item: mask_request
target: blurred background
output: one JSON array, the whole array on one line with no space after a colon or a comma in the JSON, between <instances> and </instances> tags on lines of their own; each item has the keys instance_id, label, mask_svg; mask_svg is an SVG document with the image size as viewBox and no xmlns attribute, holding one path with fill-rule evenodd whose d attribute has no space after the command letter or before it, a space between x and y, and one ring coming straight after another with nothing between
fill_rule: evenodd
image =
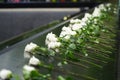
<instances>
[{"instance_id":1,"label":"blurred background","mask_svg":"<svg viewBox=\"0 0 120 80\"><path fill-rule=\"evenodd\" d=\"M6 2L4 3L9 2L14 3L27 2L79 2L84 1L82 2L86 1L90 1L92 0L0 0L0 2ZM105 2L114 2L118 0L93 0L93 1L102 2L100 1Z\"/></svg>"}]
</instances>

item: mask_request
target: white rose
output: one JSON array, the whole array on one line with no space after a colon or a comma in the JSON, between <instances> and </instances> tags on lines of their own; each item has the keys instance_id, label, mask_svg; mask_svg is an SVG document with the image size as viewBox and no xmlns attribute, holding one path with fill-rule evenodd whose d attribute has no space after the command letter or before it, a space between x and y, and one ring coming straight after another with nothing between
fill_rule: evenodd
<instances>
[{"instance_id":1,"label":"white rose","mask_svg":"<svg viewBox=\"0 0 120 80\"><path fill-rule=\"evenodd\" d=\"M77 34L75 30L74 32L71 27L73 26L71 25L68 27L63 26L65 27L63 27L61 32L59 36L60 37L67 39L69 39L71 35L76 35Z\"/></svg>"},{"instance_id":2,"label":"white rose","mask_svg":"<svg viewBox=\"0 0 120 80\"><path fill-rule=\"evenodd\" d=\"M30 44L27 44L24 50L26 52L32 52L35 48L39 47L37 45L31 42Z\"/></svg>"},{"instance_id":3,"label":"white rose","mask_svg":"<svg viewBox=\"0 0 120 80\"><path fill-rule=\"evenodd\" d=\"M33 57L30 58L29 63L31 65L35 65L35 66L41 63L40 60L33 56Z\"/></svg>"},{"instance_id":4,"label":"white rose","mask_svg":"<svg viewBox=\"0 0 120 80\"><path fill-rule=\"evenodd\" d=\"M96 7L93 12L93 14L92 12L93 17L99 17L101 14L101 10L100 9Z\"/></svg>"},{"instance_id":5,"label":"white rose","mask_svg":"<svg viewBox=\"0 0 120 80\"><path fill-rule=\"evenodd\" d=\"M52 42L48 44L48 49L55 49L55 48L60 46L62 44L59 42Z\"/></svg>"},{"instance_id":6,"label":"white rose","mask_svg":"<svg viewBox=\"0 0 120 80\"><path fill-rule=\"evenodd\" d=\"M24 50L24 58L30 58L32 54L33 55L34 54L33 50L38 47L37 45L31 42L30 44L27 44Z\"/></svg>"},{"instance_id":7,"label":"white rose","mask_svg":"<svg viewBox=\"0 0 120 80\"><path fill-rule=\"evenodd\" d=\"M113 4L109 3L108 3L104 6L109 7Z\"/></svg>"},{"instance_id":8,"label":"white rose","mask_svg":"<svg viewBox=\"0 0 120 80\"><path fill-rule=\"evenodd\" d=\"M102 10L107 11L105 6L106 5L102 4L98 6L100 10Z\"/></svg>"},{"instance_id":9,"label":"white rose","mask_svg":"<svg viewBox=\"0 0 120 80\"><path fill-rule=\"evenodd\" d=\"M56 52L60 52L58 48L55 49Z\"/></svg>"},{"instance_id":10,"label":"white rose","mask_svg":"<svg viewBox=\"0 0 120 80\"><path fill-rule=\"evenodd\" d=\"M83 17L82 20L82 22L87 22L88 20L88 18Z\"/></svg>"},{"instance_id":11,"label":"white rose","mask_svg":"<svg viewBox=\"0 0 120 80\"><path fill-rule=\"evenodd\" d=\"M65 25L62 29L62 31L64 31L66 35L70 33L68 32L71 32L71 28L69 27L65 27Z\"/></svg>"},{"instance_id":12,"label":"white rose","mask_svg":"<svg viewBox=\"0 0 120 80\"><path fill-rule=\"evenodd\" d=\"M111 8L109 6L108 11L111 11Z\"/></svg>"},{"instance_id":13,"label":"white rose","mask_svg":"<svg viewBox=\"0 0 120 80\"><path fill-rule=\"evenodd\" d=\"M57 42L55 43L56 47L60 47L61 45L61 43L59 42Z\"/></svg>"},{"instance_id":14,"label":"white rose","mask_svg":"<svg viewBox=\"0 0 120 80\"><path fill-rule=\"evenodd\" d=\"M56 35L51 32L52 33L48 33L48 36L47 34L46 39L48 39L50 41L57 41Z\"/></svg>"},{"instance_id":15,"label":"white rose","mask_svg":"<svg viewBox=\"0 0 120 80\"><path fill-rule=\"evenodd\" d=\"M91 14L87 13L86 12L84 17L87 18L91 18L93 16Z\"/></svg>"},{"instance_id":16,"label":"white rose","mask_svg":"<svg viewBox=\"0 0 120 80\"><path fill-rule=\"evenodd\" d=\"M24 58L31 58L31 57L33 54L29 52L25 52L24 50Z\"/></svg>"},{"instance_id":17,"label":"white rose","mask_svg":"<svg viewBox=\"0 0 120 80\"><path fill-rule=\"evenodd\" d=\"M88 55L86 52L85 56L87 57Z\"/></svg>"},{"instance_id":18,"label":"white rose","mask_svg":"<svg viewBox=\"0 0 120 80\"><path fill-rule=\"evenodd\" d=\"M55 45L55 42L50 42L48 45L48 49L52 48L53 50L56 46Z\"/></svg>"},{"instance_id":19,"label":"white rose","mask_svg":"<svg viewBox=\"0 0 120 80\"><path fill-rule=\"evenodd\" d=\"M82 17L82 22L87 22L89 18L93 17L92 16L91 14L87 13L86 12L83 18Z\"/></svg>"},{"instance_id":20,"label":"white rose","mask_svg":"<svg viewBox=\"0 0 120 80\"><path fill-rule=\"evenodd\" d=\"M66 27L65 32L66 30L66 34L69 34L67 35L71 34L72 30L70 27Z\"/></svg>"},{"instance_id":21,"label":"white rose","mask_svg":"<svg viewBox=\"0 0 120 80\"><path fill-rule=\"evenodd\" d=\"M76 23L80 23L82 21L79 19L74 19L70 20L70 22L71 24Z\"/></svg>"},{"instance_id":22,"label":"white rose","mask_svg":"<svg viewBox=\"0 0 120 80\"><path fill-rule=\"evenodd\" d=\"M77 34L75 30L74 32L71 27L73 26L67 27L64 26L62 29L62 30L59 37L66 38L64 39L69 39L71 35L76 35Z\"/></svg>"},{"instance_id":23,"label":"white rose","mask_svg":"<svg viewBox=\"0 0 120 80\"><path fill-rule=\"evenodd\" d=\"M87 25L87 24L86 22L82 21L81 23L81 27L82 25L83 27ZM90 20L86 21L88 22Z\"/></svg>"},{"instance_id":24,"label":"white rose","mask_svg":"<svg viewBox=\"0 0 120 80\"><path fill-rule=\"evenodd\" d=\"M31 76L31 74L34 70L36 73L37 70L33 67L28 65L24 65L26 66L23 66L23 75L25 80L29 80Z\"/></svg>"},{"instance_id":25,"label":"white rose","mask_svg":"<svg viewBox=\"0 0 120 80\"><path fill-rule=\"evenodd\" d=\"M81 24L75 24L71 27L72 29L73 30L78 30L83 27Z\"/></svg>"},{"instance_id":26,"label":"white rose","mask_svg":"<svg viewBox=\"0 0 120 80\"><path fill-rule=\"evenodd\" d=\"M47 38L45 41L46 46L47 45L52 41L49 41Z\"/></svg>"},{"instance_id":27,"label":"white rose","mask_svg":"<svg viewBox=\"0 0 120 80\"><path fill-rule=\"evenodd\" d=\"M50 42L55 42L59 40L55 37L57 36L51 32L52 33L49 33L47 34L45 42L47 46Z\"/></svg>"},{"instance_id":28,"label":"white rose","mask_svg":"<svg viewBox=\"0 0 120 80\"><path fill-rule=\"evenodd\" d=\"M76 35L77 33L75 31L71 31L70 35L71 34L72 35Z\"/></svg>"},{"instance_id":29,"label":"white rose","mask_svg":"<svg viewBox=\"0 0 120 80\"><path fill-rule=\"evenodd\" d=\"M23 67L23 71L30 73L32 73L30 72L37 70L33 67L28 65L26 65Z\"/></svg>"},{"instance_id":30,"label":"white rose","mask_svg":"<svg viewBox=\"0 0 120 80\"><path fill-rule=\"evenodd\" d=\"M70 23L75 23L74 19L72 19L71 18Z\"/></svg>"},{"instance_id":31,"label":"white rose","mask_svg":"<svg viewBox=\"0 0 120 80\"><path fill-rule=\"evenodd\" d=\"M0 72L0 78L4 80L6 79L10 79L12 76L12 72L11 71L6 69L2 69Z\"/></svg>"},{"instance_id":32,"label":"white rose","mask_svg":"<svg viewBox=\"0 0 120 80\"><path fill-rule=\"evenodd\" d=\"M59 37L63 37L67 34L66 33L65 31L61 31L61 32Z\"/></svg>"},{"instance_id":33,"label":"white rose","mask_svg":"<svg viewBox=\"0 0 120 80\"><path fill-rule=\"evenodd\" d=\"M66 35L64 38L68 40L69 38L70 40L70 35Z\"/></svg>"},{"instance_id":34,"label":"white rose","mask_svg":"<svg viewBox=\"0 0 120 80\"><path fill-rule=\"evenodd\" d=\"M117 12L116 8L115 7L113 13L116 14Z\"/></svg>"},{"instance_id":35,"label":"white rose","mask_svg":"<svg viewBox=\"0 0 120 80\"><path fill-rule=\"evenodd\" d=\"M69 29L69 27L64 26L62 29L62 31L65 31Z\"/></svg>"}]
</instances>

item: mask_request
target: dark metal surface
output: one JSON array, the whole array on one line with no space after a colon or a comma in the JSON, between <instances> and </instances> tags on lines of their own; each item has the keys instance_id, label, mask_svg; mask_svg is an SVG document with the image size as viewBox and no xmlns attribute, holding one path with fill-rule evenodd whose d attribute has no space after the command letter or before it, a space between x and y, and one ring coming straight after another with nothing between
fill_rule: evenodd
<instances>
[{"instance_id":1,"label":"dark metal surface","mask_svg":"<svg viewBox=\"0 0 120 80\"><path fill-rule=\"evenodd\" d=\"M81 2L75 3L71 2L70 4L70 2L60 3L46 3L42 2L44 3L40 2L36 2L26 3L0 3L0 8L51 8L49 7L55 8L53 7L60 8L69 8L67 7L71 8L76 7L74 8L79 7L89 7L87 6L92 7L93 7L101 3L91 2L93 1L89 2Z\"/></svg>"}]
</instances>

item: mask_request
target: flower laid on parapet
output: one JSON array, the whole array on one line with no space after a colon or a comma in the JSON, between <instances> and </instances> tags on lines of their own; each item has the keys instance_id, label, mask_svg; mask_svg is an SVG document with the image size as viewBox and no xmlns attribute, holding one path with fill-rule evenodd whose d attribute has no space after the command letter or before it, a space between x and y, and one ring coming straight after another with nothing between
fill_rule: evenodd
<instances>
[{"instance_id":1,"label":"flower laid on parapet","mask_svg":"<svg viewBox=\"0 0 120 80\"><path fill-rule=\"evenodd\" d=\"M30 59L29 60L27 65L23 66L23 76L25 80L74 80L73 76L81 78L83 78L83 80L98 80L96 77L92 76L91 76L87 73L91 73L88 71L94 68L94 69L98 70L98 73L102 73L101 72L105 64L106 65L109 61L113 61L114 60L110 57L111 53L111 52L97 47L96 45L100 45L104 46L105 49L108 49L108 47L106 47L107 42L105 42L103 41L108 39L107 38L104 34L105 37L102 37L102 40L100 39L102 34L100 33L104 33L108 32L111 33L112 31L103 23L113 17L110 15L116 15L116 10L112 5L112 4L107 3L109 4L102 4L94 8L95 9L91 12L93 13L85 13L83 18L79 19L71 19L68 24L64 25L63 26L61 31L59 35L57 35L52 32L48 33L46 36L45 42L45 46L41 46L36 44L32 42L26 45L24 51L24 58ZM10 79L12 76L12 72L8 70L1 70L0 73L0 78L4 80L6 79ZM70 69L68 68L73 69L73 66L76 66L76 69L80 68L86 70L80 73L83 73L81 74L77 73L72 70L68 70ZM56 76L58 77L53 77Z\"/></svg>"}]
</instances>

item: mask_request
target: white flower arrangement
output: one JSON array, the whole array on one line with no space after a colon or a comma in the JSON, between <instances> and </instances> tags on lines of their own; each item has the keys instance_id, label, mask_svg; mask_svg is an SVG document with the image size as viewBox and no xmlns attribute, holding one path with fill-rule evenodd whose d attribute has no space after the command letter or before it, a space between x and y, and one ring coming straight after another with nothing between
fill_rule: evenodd
<instances>
[{"instance_id":1,"label":"white flower arrangement","mask_svg":"<svg viewBox=\"0 0 120 80\"><path fill-rule=\"evenodd\" d=\"M40 64L41 63L39 59L34 56L32 56L29 61L29 65L33 65L36 66Z\"/></svg>"},{"instance_id":2,"label":"white flower arrangement","mask_svg":"<svg viewBox=\"0 0 120 80\"><path fill-rule=\"evenodd\" d=\"M6 69L2 69L0 72L0 78L3 80L10 79L12 76L12 72L11 71Z\"/></svg>"}]
</instances>

